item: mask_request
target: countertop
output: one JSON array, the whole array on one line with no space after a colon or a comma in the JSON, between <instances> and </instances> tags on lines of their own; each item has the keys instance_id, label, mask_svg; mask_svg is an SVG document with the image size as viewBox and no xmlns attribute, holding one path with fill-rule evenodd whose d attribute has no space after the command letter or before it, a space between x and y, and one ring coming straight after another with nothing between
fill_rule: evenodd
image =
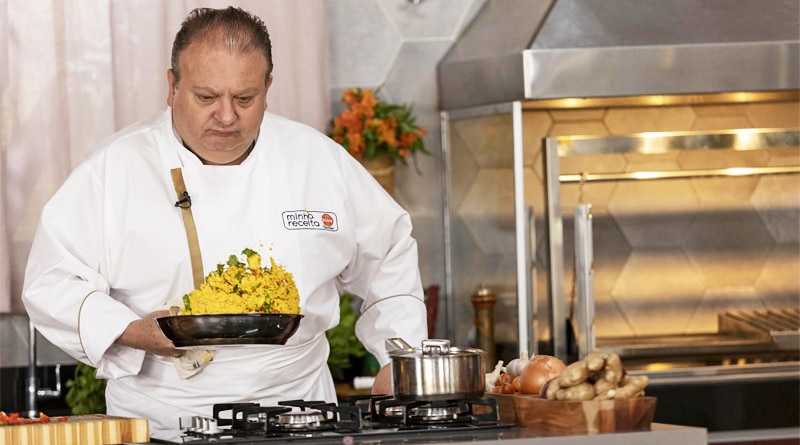
<instances>
[{"instance_id":1,"label":"countertop","mask_svg":"<svg viewBox=\"0 0 800 445\"><path fill-rule=\"evenodd\" d=\"M575 434L567 435L550 433L529 428L514 427L491 430L477 430L473 432L460 432L456 434L426 433L377 436L362 435L350 436L353 440L348 440L344 434L341 439L331 438L316 440L306 439L291 443L306 445L334 444L371 445L445 444L455 445L468 445L495 444L499 442L510 445L639 445L643 444L654 445L708 445L707 430L702 428L653 423L650 430L614 433L590 434Z\"/></svg>"},{"instance_id":2,"label":"countertop","mask_svg":"<svg viewBox=\"0 0 800 445\"><path fill-rule=\"evenodd\" d=\"M464 445L495 444L501 440L503 444L514 445L639 445L643 444L654 445L707 445L707 432L704 428L687 427L663 424L652 424L650 431L643 431L612 433L574 435L559 435L529 428L515 427L505 429L472 433L464 433L460 435L449 435L444 438L442 434L415 437L370 439L362 441L354 437L353 444L367 444L394 445L443 443Z\"/></svg>"}]
</instances>

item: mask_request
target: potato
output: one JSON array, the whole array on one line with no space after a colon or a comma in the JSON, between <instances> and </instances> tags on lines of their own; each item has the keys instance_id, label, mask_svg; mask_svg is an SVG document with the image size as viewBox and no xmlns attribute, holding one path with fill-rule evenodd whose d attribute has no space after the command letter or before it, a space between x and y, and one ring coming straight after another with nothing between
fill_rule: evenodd
<instances>
[{"instance_id":1,"label":"potato","mask_svg":"<svg viewBox=\"0 0 800 445\"><path fill-rule=\"evenodd\" d=\"M614 399L616 395L616 389L614 388L600 393L596 393L595 398L594 396L593 400L607 400Z\"/></svg>"},{"instance_id":2,"label":"potato","mask_svg":"<svg viewBox=\"0 0 800 445\"><path fill-rule=\"evenodd\" d=\"M595 395L593 386L587 382L561 389L556 392L556 400L575 401L584 401L593 399Z\"/></svg>"},{"instance_id":3,"label":"potato","mask_svg":"<svg viewBox=\"0 0 800 445\"><path fill-rule=\"evenodd\" d=\"M595 372L599 371L604 367L605 363L606 355L598 350L594 350L584 359L587 363L587 367L590 372Z\"/></svg>"},{"instance_id":4,"label":"potato","mask_svg":"<svg viewBox=\"0 0 800 445\"><path fill-rule=\"evenodd\" d=\"M543 388L540 395L543 399L552 400L576 401L622 399L640 397L644 395L644 390L649 382L648 376L631 376L626 373L619 355L614 353L607 354L595 349L583 359L566 366L558 376L550 381Z\"/></svg>"},{"instance_id":5,"label":"potato","mask_svg":"<svg viewBox=\"0 0 800 445\"><path fill-rule=\"evenodd\" d=\"M649 382L649 378L644 375L639 376L626 376L620 383L622 384L616 390L615 398L621 399L638 397L642 395L645 388Z\"/></svg>"},{"instance_id":6,"label":"potato","mask_svg":"<svg viewBox=\"0 0 800 445\"><path fill-rule=\"evenodd\" d=\"M623 370L620 358L618 354L613 353L607 355L603 369L601 371L602 378L607 381L614 383L616 386L620 382L623 376Z\"/></svg>"},{"instance_id":7,"label":"potato","mask_svg":"<svg viewBox=\"0 0 800 445\"><path fill-rule=\"evenodd\" d=\"M615 384L606 380L601 379L594 382L594 386L593 384L596 394L600 394L612 390L616 388Z\"/></svg>"},{"instance_id":8,"label":"potato","mask_svg":"<svg viewBox=\"0 0 800 445\"><path fill-rule=\"evenodd\" d=\"M567 366L560 374L558 382L561 387L565 388L584 383L588 378L589 374L589 370L587 366L587 362L583 360L579 360Z\"/></svg>"}]
</instances>

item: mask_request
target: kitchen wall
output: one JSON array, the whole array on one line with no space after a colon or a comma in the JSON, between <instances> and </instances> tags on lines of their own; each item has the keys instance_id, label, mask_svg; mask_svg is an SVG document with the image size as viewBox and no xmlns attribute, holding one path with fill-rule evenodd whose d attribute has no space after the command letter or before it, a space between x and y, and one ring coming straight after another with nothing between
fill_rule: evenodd
<instances>
[{"instance_id":1,"label":"kitchen wall","mask_svg":"<svg viewBox=\"0 0 800 445\"><path fill-rule=\"evenodd\" d=\"M483 5L485 0L330 0L328 5L331 37L331 71L333 110L334 116L342 109L339 100L343 91L349 87L378 88L378 97L398 103L408 103L413 105L417 115L417 122L428 129L428 133L424 140L432 155L418 157L419 175L411 164L407 167L397 166L395 173L395 199L411 213L414 226L414 235L419 245L421 274L424 286L444 285L444 245L442 215L442 160L440 146L440 120L437 99L436 66L456 39Z\"/></svg>"},{"instance_id":2,"label":"kitchen wall","mask_svg":"<svg viewBox=\"0 0 800 445\"><path fill-rule=\"evenodd\" d=\"M592 204L594 238L594 288L597 307L596 334L600 337L616 337L717 332L717 314L724 309L796 307L800 302L800 175L783 175L595 183L562 185L561 210L564 216L565 298L570 294L572 271L572 211L579 202ZM514 237L512 125L510 113L454 120L451 133L453 262L457 317L456 338L470 339L471 329L469 294L476 283L483 282L499 291L495 329L498 342L513 342L516 335L516 281ZM795 99L764 103L714 104L688 104L672 106L603 106L584 109L525 109L523 130L526 204L534 208L536 252L533 271L537 299L547 298L546 243L544 237L544 183L542 139L553 136L604 136L666 131L713 131L743 128L799 128L800 108ZM718 152L709 150L673 151L662 154L613 154L572 156L561 159L561 174L772 166L800 166L800 148L795 145L777 149Z\"/></svg>"}]
</instances>

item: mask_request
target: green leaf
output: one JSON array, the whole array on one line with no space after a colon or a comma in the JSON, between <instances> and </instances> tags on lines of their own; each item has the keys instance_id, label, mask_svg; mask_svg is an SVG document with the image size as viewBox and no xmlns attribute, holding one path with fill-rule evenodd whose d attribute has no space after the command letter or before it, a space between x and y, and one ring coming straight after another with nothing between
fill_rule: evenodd
<instances>
[{"instance_id":1,"label":"green leaf","mask_svg":"<svg viewBox=\"0 0 800 445\"><path fill-rule=\"evenodd\" d=\"M367 352L363 345L355 335L355 324L357 320L357 315L352 307L354 299L352 295L345 293L340 296L340 321L338 325L330 329L325 333L330 345L330 352L327 363L329 367L334 380L340 381L344 378L345 372L352 368L352 362L354 358L361 358L365 356Z\"/></svg>"},{"instance_id":2,"label":"green leaf","mask_svg":"<svg viewBox=\"0 0 800 445\"><path fill-rule=\"evenodd\" d=\"M73 415L102 414L106 414L105 390L107 381L95 378L95 368L78 361L75 371L74 378L67 381L66 385L69 389L66 395L65 400Z\"/></svg>"}]
</instances>

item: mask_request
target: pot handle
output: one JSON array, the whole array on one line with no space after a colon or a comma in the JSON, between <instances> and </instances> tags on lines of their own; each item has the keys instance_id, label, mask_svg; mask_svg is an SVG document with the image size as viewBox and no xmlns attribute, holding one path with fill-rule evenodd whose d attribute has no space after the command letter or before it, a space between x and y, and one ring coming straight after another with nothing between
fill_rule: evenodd
<instances>
[{"instance_id":1,"label":"pot handle","mask_svg":"<svg viewBox=\"0 0 800 445\"><path fill-rule=\"evenodd\" d=\"M428 339L422 341L422 351L423 355L443 354L447 354L450 349L450 341L446 339Z\"/></svg>"},{"instance_id":2,"label":"pot handle","mask_svg":"<svg viewBox=\"0 0 800 445\"><path fill-rule=\"evenodd\" d=\"M450 340L446 339L427 339L422 341L422 347L421 349L422 355L447 354L450 349ZM392 352L398 350L414 350L414 348L401 338L387 338L385 341L386 352Z\"/></svg>"},{"instance_id":3,"label":"pot handle","mask_svg":"<svg viewBox=\"0 0 800 445\"><path fill-rule=\"evenodd\" d=\"M412 349L414 348L401 338L387 338L385 341L385 347L387 352L391 352L395 350L399 350Z\"/></svg>"}]
</instances>

